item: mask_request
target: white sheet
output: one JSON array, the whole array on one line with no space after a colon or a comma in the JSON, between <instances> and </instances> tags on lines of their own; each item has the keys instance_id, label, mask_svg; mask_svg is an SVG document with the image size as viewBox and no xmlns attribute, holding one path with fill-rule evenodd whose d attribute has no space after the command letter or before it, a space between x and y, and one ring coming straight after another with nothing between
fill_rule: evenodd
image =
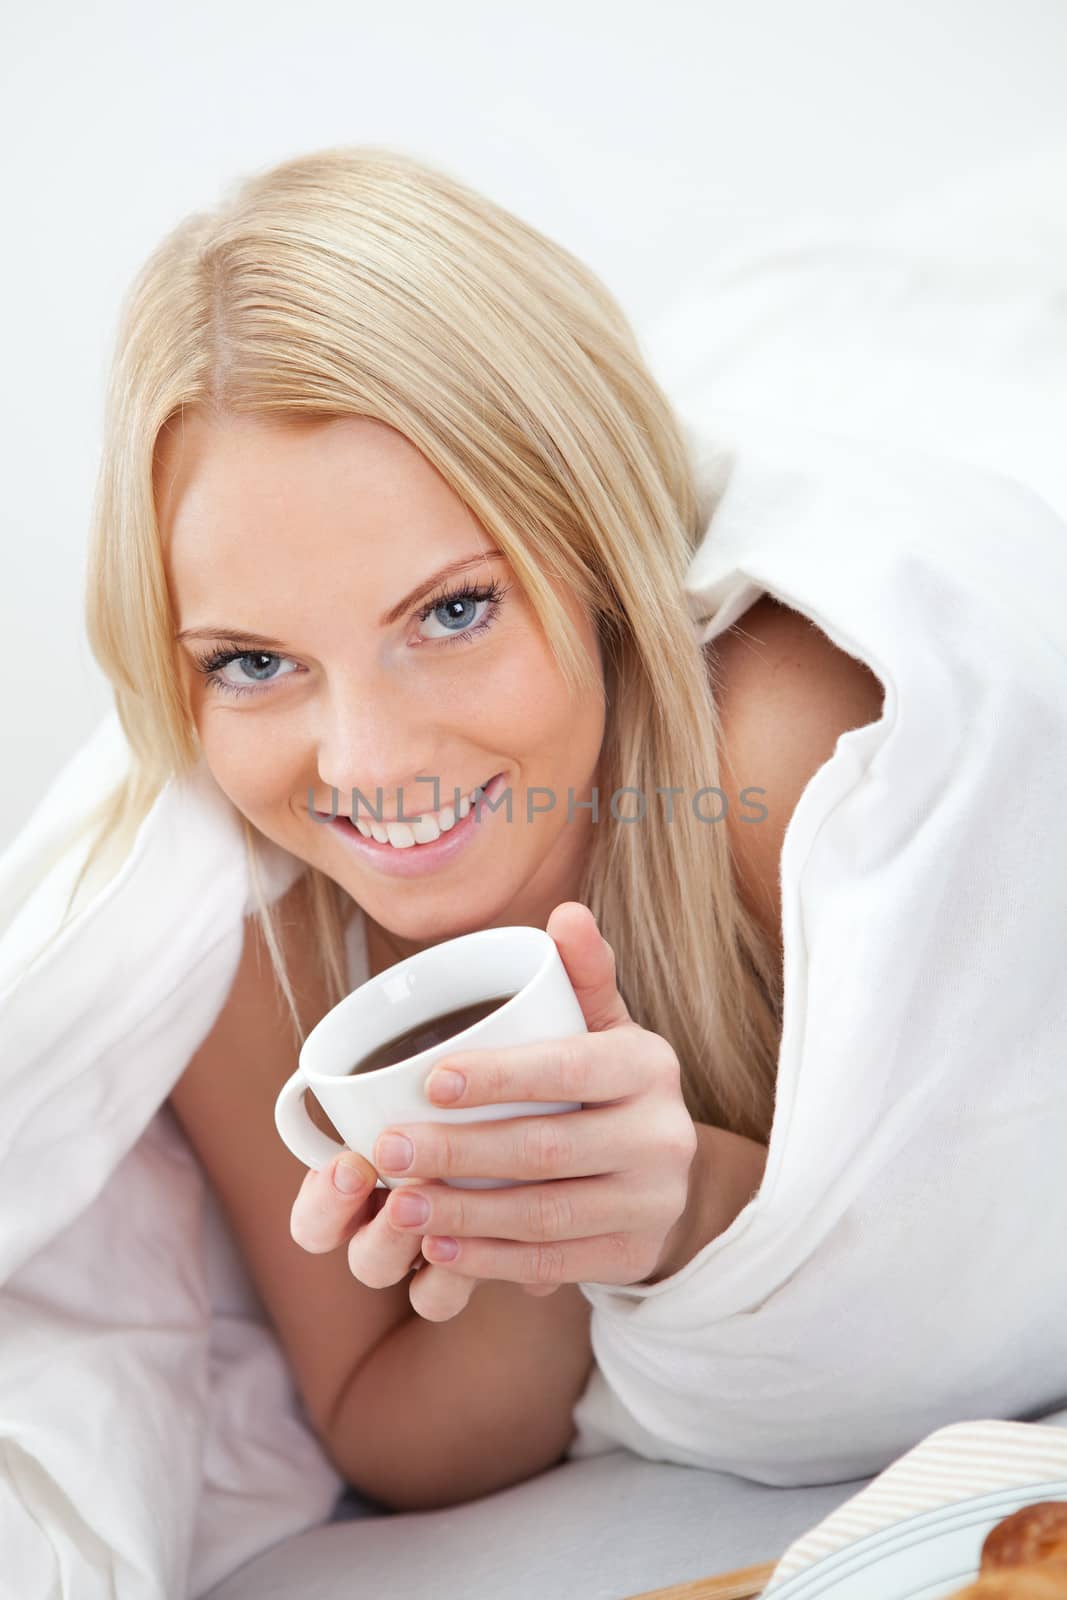
<instances>
[{"instance_id":1,"label":"white sheet","mask_svg":"<svg viewBox=\"0 0 1067 1600\"><path fill-rule=\"evenodd\" d=\"M882 718L845 734L804 790L787 829L781 859L786 1003L776 1105L763 1186L732 1225L673 1277L651 1287L587 1285L598 1369L579 1405L575 1457L621 1443L650 1458L735 1472L767 1484L812 1484L874 1473L934 1428L966 1418L1039 1416L1067 1400L1067 1179L1067 989L1062 980L1067 841L1062 813L1067 771L1067 524L1040 498L1011 480L926 456L763 430L740 445L728 487L690 574L691 607L706 639L720 633L764 590L810 617L837 645L868 664L886 688Z\"/></svg>"},{"instance_id":2,"label":"white sheet","mask_svg":"<svg viewBox=\"0 0 1067 1600\"><path fill-rule=\"evenodd\" d=\"M24 887L56 853L72 815L102 794L125 759L125 742L115 714L107 716L54 783L0 863L0 1594L7 1600L169 1600L202 1594L265 1546L328 1518L341 1483L304 1420L286 1364L187 1141L162 1103L219 1011L235 972L249 900L241 836L232 808L205 771L166 787L142 825L131 855L111 881L96 887L54 947L32 960L63 906L82 849L67 851L13 917ZM302 865L268 845L266 890L273 900Z\"/></svg>"}]
</instances>

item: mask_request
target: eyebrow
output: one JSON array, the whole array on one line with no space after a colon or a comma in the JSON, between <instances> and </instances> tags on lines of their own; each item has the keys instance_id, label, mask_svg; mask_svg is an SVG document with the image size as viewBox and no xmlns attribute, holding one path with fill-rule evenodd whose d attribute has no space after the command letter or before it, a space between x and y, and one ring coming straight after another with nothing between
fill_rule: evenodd
<instances>
[{"instance_id":1,"label":"eyebrow","mask_svg":"<svg viewBox=\"0 0 1067 1600\"><path fill-rule=\"evenodd\" d=\"M450 562L420 583L379 619L379 625L384 627L393 624L411 607L446 579L494 557L500 557L503 553L494 547ZM210 624L199 627L183 629L175 635L175 642L191 639L209 639L227 637L257 646L284 648L285 642L271 637L250 632L241 628Z\"/></svg>"}]
</instances>

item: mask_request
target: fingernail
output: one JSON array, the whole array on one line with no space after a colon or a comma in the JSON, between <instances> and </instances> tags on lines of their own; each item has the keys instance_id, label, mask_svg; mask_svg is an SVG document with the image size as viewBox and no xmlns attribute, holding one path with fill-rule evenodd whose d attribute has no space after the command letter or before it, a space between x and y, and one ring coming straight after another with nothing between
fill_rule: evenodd
<instances>
[{"instance_id":1,"label":"fingernail","mask_svg":"<svg viewBox=\"0 0 1067 1600\"><path fill-rule=\"evenodd\" d=\"M351 1157L341 1156L335 1162L333 1172L333 1183L341 1193L351 1194L366 1186L366 1181L359 1163Z\"/></svg>"},{"instance_id":2,"label":"fingernail","mask_svg":"<svg viewBox=\"0 0 1067 1600\"><path fill-rule=\"evenodd\" d=\"M456 1101L464 1092L467 1081L462 1073L447 1069L439 1069L432 1072L428 1080L427 1088L430 1098L440 1102Z\"/></svg>"},{"instance_id":3,"label":"fingernail","mask_svg":"<svg viewBox=\"0 0 1067 1600\"><path fill-rule=\"evenodd\" d=\"M427 1238L424 1242L424 1254L427 1249L435 1259L441 1261L454 1260L458 1254L458 1242L453 1238L445 1236Z\"/></svg>"},{"instance_id":4,"label":"fingernail","mask_svg":"<svg viewBox=\"0 0 1067 1600\"><path fill-rule=\"evenodd\" d=\"M391 1207L394 1218L398 1223L406 1225L418 1225L426 1222L430 1214L430 1205L422 1195L401 1192L396 1195Z\"/></svg>"},{"instance_id":5,"label":"fingernail","mask_svg":"<svg viewBox=\"0 0 1067 1600\"><path fill-rule=\"evenodd\" d=\"M412 1142L405 1136L397 1134L386 1134L379 1138L376 1147L376 1164L379 1169L383 1168L391 1172L398 1172L406 1170L412 1164L414 1153Z\"/></svg>"}]
</instances>

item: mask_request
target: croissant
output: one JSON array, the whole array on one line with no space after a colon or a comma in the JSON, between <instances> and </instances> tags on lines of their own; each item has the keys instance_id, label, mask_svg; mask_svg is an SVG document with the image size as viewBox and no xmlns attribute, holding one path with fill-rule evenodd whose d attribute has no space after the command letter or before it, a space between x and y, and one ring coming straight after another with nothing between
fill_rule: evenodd
<instances>
[{"instance_id":1,"label":"croissant","mask_svg":"<svg viewBox=\"0 0 1067 1600\"><path fill-rule=\"evenodd\" d=\"M997 1523L988 1533L982 1547L979 1577L975 1582L956 1593L952 1600L1067 1600L1067 1502L1046 1501L1024 1507Z\"/></svg>"}]
</instances>

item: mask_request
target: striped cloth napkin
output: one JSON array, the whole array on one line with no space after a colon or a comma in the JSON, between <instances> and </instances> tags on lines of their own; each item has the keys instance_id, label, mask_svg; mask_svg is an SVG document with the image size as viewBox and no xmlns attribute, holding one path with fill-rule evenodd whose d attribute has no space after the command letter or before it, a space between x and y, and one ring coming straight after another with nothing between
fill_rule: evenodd
<instances>
[{"instance_id":1,"label":"striped cloth napkin","mask_svg":"<svg viewBox=\"0 0 1067 1600\"><path fill-rule=\"evenodd\" d=\"M995 1420L958 1423L937 1430L887 1468L868 1485L788 1547L762 1594L772 1596L776 1586L815 1562L853 1542L910 1516L1000 1489L1067 1478L1067 1411L1056 1414L1054 1425L1019 1423Z\"/></svg>"}]
</instances>

